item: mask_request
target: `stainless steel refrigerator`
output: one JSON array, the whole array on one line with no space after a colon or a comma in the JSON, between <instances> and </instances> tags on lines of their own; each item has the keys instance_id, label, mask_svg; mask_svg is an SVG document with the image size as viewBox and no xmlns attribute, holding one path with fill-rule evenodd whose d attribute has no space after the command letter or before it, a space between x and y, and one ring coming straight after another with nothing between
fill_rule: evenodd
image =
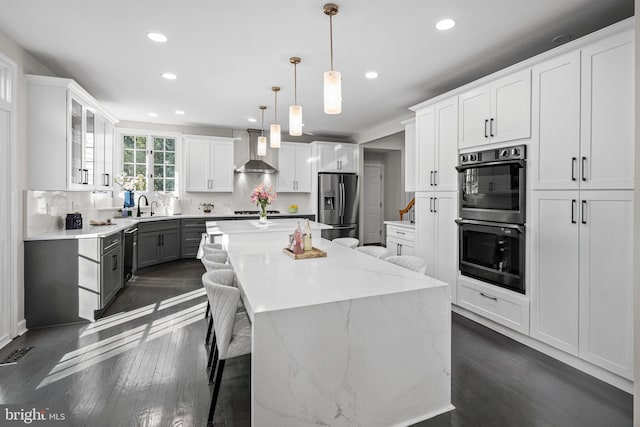
<instances>
[{"instance_id":1,"label":"stainless steel refrigerator","mask_svg":"<svg viewBox=\"0 0 640 427\"><path fill-rule=\"evenodd\" d=\"M318 173L319 182L318 189L318 221L325 224L332 225L334 229L326 230L322 230L321 237L331 240L338 237L351 237L358 238L358 211L359 201L358 178L357 174L323 173Z\"/></svg>"}]
</instances>

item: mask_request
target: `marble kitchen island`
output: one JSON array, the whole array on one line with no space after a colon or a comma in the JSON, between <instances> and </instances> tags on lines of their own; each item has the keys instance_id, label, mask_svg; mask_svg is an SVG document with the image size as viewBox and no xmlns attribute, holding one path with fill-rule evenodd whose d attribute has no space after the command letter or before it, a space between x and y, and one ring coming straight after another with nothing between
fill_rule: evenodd
<instances>
[{"instance_id":1,"label":"marble kitchen island","mask_svg":"<svg viewBox=\"0 0 640 427\"><path fill-rule=\"evenodd\" d=\"M248 221L218 222L233 266L238 278L243 300L252 321L252 388L251 392L252 426L404 426L416 423L452 409L450 383L451 319L448 284L315 237L313 244L328 253L326 258L295 260L281 253L293 228L275 219L273 227L256 231L257 226ZM312 229L319 231L324 225L312 223Z\"/></svg>"}]
</instances>

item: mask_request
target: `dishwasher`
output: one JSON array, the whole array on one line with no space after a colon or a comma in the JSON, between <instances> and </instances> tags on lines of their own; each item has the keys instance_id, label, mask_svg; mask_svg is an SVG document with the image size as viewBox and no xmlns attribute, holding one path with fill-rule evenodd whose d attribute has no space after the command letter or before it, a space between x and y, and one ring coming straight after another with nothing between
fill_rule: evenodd
<instances>
[{"instance_id":1,"label":"dishwasher","mask_svg":"<svg viewBox=\"0 0 640 427\"><path fill-rule=\"evenodd\" d=\"M133 277L137 268L137 237L138 227L132 227L124 231L124 267L123 271L124 279L123 281L124 285Z\"/></svg>"}]
</instances>

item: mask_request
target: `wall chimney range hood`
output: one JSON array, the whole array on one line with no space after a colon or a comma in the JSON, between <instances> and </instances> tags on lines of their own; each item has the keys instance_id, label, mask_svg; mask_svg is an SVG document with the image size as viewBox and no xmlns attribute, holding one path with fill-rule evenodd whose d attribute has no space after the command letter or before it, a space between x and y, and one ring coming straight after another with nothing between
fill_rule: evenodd
<instances>
[{"instance_id":1,"label":"wall chimney range hood","mask_svg":"<svg viewBox=\"0 0 640 427\"><path fill-rule=\"evenodd\" d=\"M240 167L236 169L236 173L260 173L273 174L279 172L275 168L262 160L259 160L257 154L257 140L262 131L258 129L247 129L249 136L249 148L250 160Z\"/></svg>"}]
</instances>

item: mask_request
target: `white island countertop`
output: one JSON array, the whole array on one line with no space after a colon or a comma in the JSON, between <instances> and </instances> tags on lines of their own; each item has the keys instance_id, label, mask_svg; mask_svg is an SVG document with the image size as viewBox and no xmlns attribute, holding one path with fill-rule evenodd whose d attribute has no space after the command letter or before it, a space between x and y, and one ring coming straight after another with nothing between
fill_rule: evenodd
<instances>
[{"instance_id":1,"label":"white island countertop","mask_svg":"<svg viewBox=\"0 0 640 427\"><path fill-rule=\"evenodd\" d=\"M452 409L450 382L450 357L451 317L449 284L314 236L313 245L327 253L327 257L295 260L282 252L297 221L274 220L274 224L261 230L249 221L234 222L218 221L244 304L252 321L251 391L252 425L288 427L328 425L336 427L410 425ZM319 231L323 224L312 224L312 231Z\"/></svg>"}]
</instances>

